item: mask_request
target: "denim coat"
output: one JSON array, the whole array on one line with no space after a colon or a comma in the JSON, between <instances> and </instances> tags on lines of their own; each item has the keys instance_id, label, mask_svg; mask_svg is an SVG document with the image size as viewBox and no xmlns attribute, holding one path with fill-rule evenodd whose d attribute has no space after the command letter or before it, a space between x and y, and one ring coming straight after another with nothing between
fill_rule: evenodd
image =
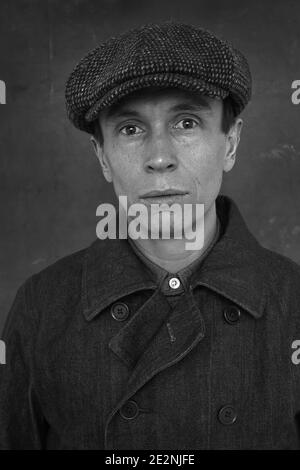
<instances>
[{"instance_id":1,"label":"denim coat","mask_svg":"<svg viewBox=\"0 0 300 470\"><path fill-rule=\"evenodd\" d=\"M173 305L126 240L97 240L89 247L64 258L30 278L20 287L7 319L2 337L6 344L6 364L0 365L0 449L7 449L244 449L300 449L300 268L296 263L261 246L249 231L236 204L227 196L218 196L216 203L217 212L224 228L223 234L188 280L182 278L181 293Z\"/></svg>"}]
</instances>

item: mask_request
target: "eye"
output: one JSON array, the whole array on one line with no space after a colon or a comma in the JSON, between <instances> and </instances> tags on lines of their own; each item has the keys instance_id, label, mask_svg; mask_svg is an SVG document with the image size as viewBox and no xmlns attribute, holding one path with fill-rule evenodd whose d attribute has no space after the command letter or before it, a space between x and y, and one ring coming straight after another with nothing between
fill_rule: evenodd
<instances>
[{"instance_id":1,"label":"eye","mask_svg":"<svg viewBox=\"0 0 300 470\"><path fill-rule=\"evenodd\" d=\"M190 118L186 118L181 120L174 126L177 128L187 130L195 128L198 124L194 119Z\"/></svg>"},{"instance_id":2,"label":"eye","mask_svg":"<svg viewBox=\"0 0 300 470\"><path fill-rule=\"evenodd\" d=\"M141 128L136 125L130 124L128 124L120 129L120 131L123 135L130 136L141 134L143 132Z\"/></svg>"}]
</instances>

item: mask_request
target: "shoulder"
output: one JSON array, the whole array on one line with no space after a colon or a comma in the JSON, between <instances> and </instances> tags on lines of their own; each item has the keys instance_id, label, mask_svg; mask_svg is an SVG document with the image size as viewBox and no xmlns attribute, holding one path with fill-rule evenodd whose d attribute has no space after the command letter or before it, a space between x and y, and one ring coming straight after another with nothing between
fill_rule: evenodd
<instances>
[{"instance_id":1,"label":"shoulder","mask_svg":"<svg viewBox=\"0 0 300 470\"><path fill-rule=\"evenodd\" d=\"M262 261L262 263L274 279L279 278L282 282L285 277L299 281L300 279L300 265L294 261L290 258L284 255L264 247L260 245L260 249Z\"/></svg>"},{"instance_id":2,"label":"shoulder","mask_svg":"<svg viewBox=\"0 0 300 470\"><path fill-rule=\"evenodd\" d=\"M32 275L25 283L30 284L36 289L51 288L59 288L72 287L73 284L78 282L78 279L81 277L83 264L88 248L87 247L67 255L66 255L37 273Z\"/></svg>"},{"instance_id":3,"label":"shoulder","mask_svg":"<svg viewBox=\"0 0 300 470\"><path fill-rule=\"evenodd\" d=\"M257 269L261 270L260 275L262 275L265 283L267 283L268 290L273 299L279 299L280 303L288 310L298 310L298 306L300 303L300 265L288 257L261 246L260 252L261 254L261 262Z\"/></svg>"},{"instance_id":4,"label":"shoulder","mask_svg":"<svg viewBox=\"0 0 300 470\"><path fill-rule=\"evenodd\" d=\"M38 273L34 274L28 278L19 286L12 304L4 324L3 335L8 338L16 333L13 332L22 331L22 336L27 335L31 337L40 320L41 314L48 310L51 305L58 311L57 305L62 303L63 296L65 299L78 290L78 282L80 277L82 262L86 249L83 249L60 259Z\"/></svg>"},{"instance_id":5,"label":"shoulder","mask_svg":"<svg viewBox=\"0 0 300 470\"><path fill-rule=\"evenodd\" d=\"M81 296L82 274L85 256L88 251L89 246L61 258L39 272L32 275L19 287L16 298L22 296L24 305L29 315L35 317L38 324L42 319L49 318L54 319L61 316L62 312L65 314L74 310L74 306L79 305L81 301Z\"/></svg>"}]
</instances>

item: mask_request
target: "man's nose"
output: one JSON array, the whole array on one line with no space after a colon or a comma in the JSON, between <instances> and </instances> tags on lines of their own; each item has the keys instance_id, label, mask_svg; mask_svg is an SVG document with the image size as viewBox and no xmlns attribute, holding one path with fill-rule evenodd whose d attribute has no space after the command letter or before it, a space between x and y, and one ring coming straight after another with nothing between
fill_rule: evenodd
<instances>
[{"instance_id":1,"label":"man's nose","mask_svg":"<svg viewBox=\"0 0 300 470\"><path fill-rule=\"evenodd\" d=\"M167 171L168 172L174 171L178 166L178 161L175 150L168 136L158 135L152 137L148 143L145 155L145 159L144 166L145 171L149 173L158 171L161 172Z\"/></svg>"}]
</instances>

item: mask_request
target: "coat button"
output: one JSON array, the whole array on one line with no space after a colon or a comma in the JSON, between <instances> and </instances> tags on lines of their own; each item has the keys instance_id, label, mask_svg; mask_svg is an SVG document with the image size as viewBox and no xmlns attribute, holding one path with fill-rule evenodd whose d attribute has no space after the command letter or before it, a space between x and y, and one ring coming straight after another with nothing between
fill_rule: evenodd
<instances>
[{"instance_id":1,"label":"coat button","mask_svg":"<svg viewBox=\"0 0 300 470\"><path fill-rule=\"evenodd\" d=\"M120 410L120 414L124 419L129 420L134 419L138 416L139 412L139 408L136 402L132 400L129 400L122 406Z\"/></svg>"},{"instance_id":2,"label":"coat button","mask_svg":"<svg viewBox=\"0 0 300 470\"><path fill-rule=\"evenodd\" d=\"M120 302L113 304L111 308L111 314L114 319L118 321L123 321L127 319L129 315L129 310L128 306L124 303Z\"/></svg>"},{"instance_id":3,"label":"coat button","mask_svg":"<svg viewBox=\"0 0 300 470\"><path fill-rule=\"evenodd\" d=\"M236 420L237 419L237 415L236 411L233 406L229 405L225 405L227 406L224 406L220 409L218 414L218 418L221 424L225 425L229 425L233 424Z\"/></svg>"},{"instance_id":4,"label":"coat button","mask_svg":"<svg viewBox=\"0 0 300 470\"><path fill-rule=\"evenodd\" d=\"M169 280L169 284L170 288L174 289L178 289L180 286L180 280L178 278L174 277Z\"/></svg>"},{"instance_id":5,"label":"coat button","mask_svg":"<svg viewBox=\"0 0 300 470\"><path fill-rule=\"evenodd\" d=\"M232 306L226 307L223 311L224 319L225 317L226 322L232 325L237 323L240 320L241 312L239 308L233 305Z\"/></svg>"}]
</instances>

